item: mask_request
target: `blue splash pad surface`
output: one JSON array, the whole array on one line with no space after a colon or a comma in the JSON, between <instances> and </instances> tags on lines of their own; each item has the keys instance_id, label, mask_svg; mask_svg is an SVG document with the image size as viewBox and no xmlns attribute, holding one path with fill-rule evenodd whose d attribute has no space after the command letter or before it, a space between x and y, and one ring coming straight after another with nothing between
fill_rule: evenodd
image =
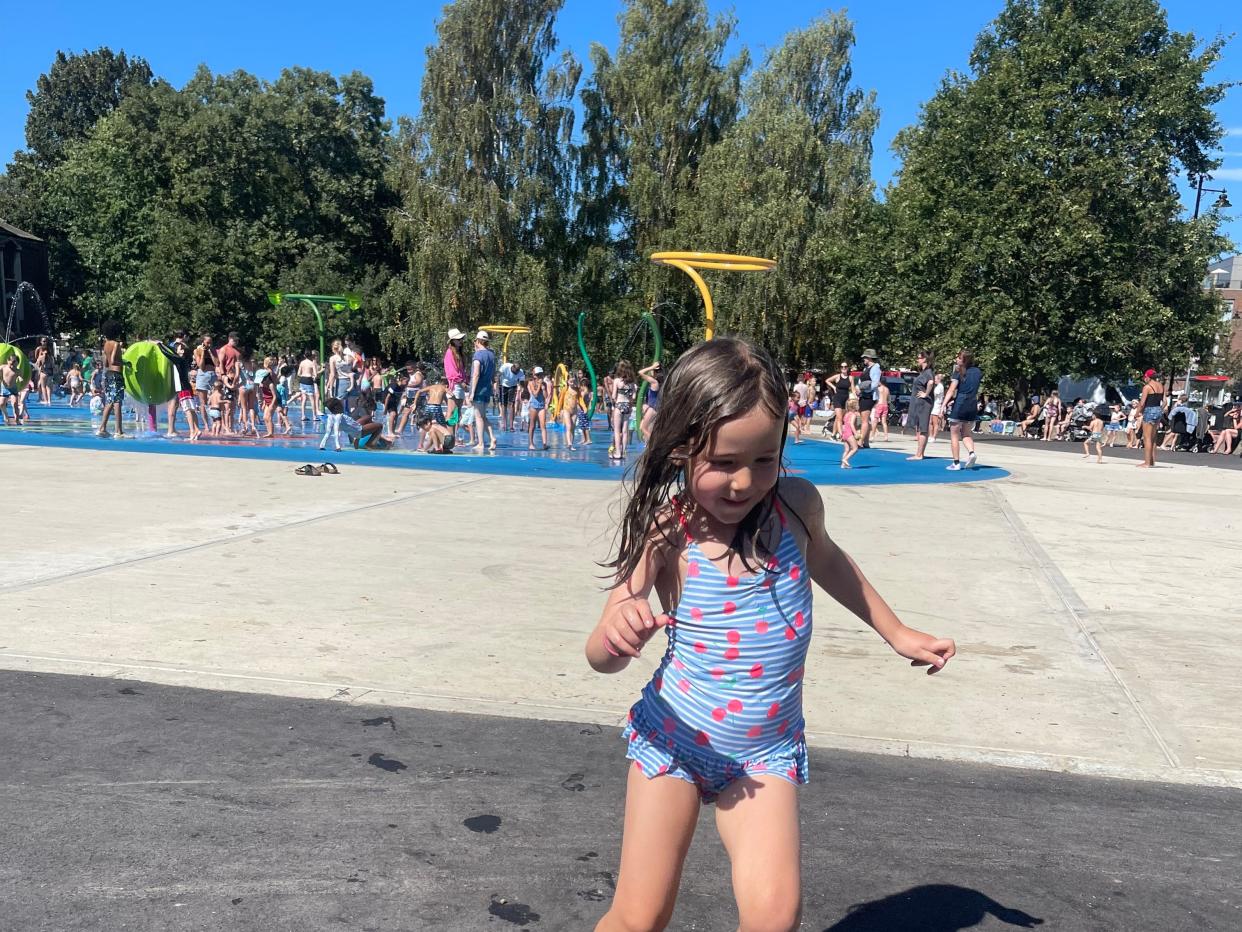
<instances>
[{"instance_id":1,"label":"blue splash pad surface","mask_svg":"<svg viewBox=\"0 0 1242 932\"><path fill-rule=\"evenodd\" d=\"M413 434L405 435L389 450L317 450L321 434L312 429L312 422L300 426L295 408L291 413L296 432L271 439L259 437L205 438L192 444L184 434L179 438L166 438L162 432L141 431L123 439L98 438L87 409L54 404L50 406L30 406L31 421L22 427L0 426L0 444L40 446L61 448L265 460L298 464L325 462L449 472L568 479L616 480L634 461L641 447L632 448L626 463L610 463L606 450L612 438L600 416L593 427L594 443L569 450L560 429L548 429L550 450L529 451L525 432L497 432L497 450L481 454L460 447L451 455L438 456L415 451ZM810 440L798 445L788 442L785 449L790 474L804 477L818 485L873 485L971 482L1008 477L1005 469L983 466L973 470L947 471L948 458L931 458L917 462L907 461L904 454L875 448L858 451L848 469L840 469L841 445L829 441Z\"/></svg>"}]
</instances>

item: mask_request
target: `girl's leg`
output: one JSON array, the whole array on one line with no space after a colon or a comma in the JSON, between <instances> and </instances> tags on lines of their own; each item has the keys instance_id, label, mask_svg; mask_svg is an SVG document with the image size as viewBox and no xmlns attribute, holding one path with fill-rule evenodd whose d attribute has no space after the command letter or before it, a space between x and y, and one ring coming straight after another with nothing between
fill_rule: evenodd
<instances>
[{"instance_id":1,"label":"girl's leg","mask_svg":"<svg viewBox=\"0 0 1242 932\"><path fill-rule=\"evenodd\" d=\"M797 787L784 779L769 775L737 780L723 792L717 802L716 822L719 834L731 860L733 889L739 913L739 932L751 930L797 930L800 924L801 910L800 844Z\"/></svg>"},{"instance_id":2,"label":"girl's leg","mask_svg":"<svg viewBox=\"0 0 1242 932\"><path fill-rule=\"evenodd\" d=\"M698 790L694 785L674 777L660 776L649 779L632 763L629 768L621 858L616 890L611 907L596 927L596 932L641 929L662 929L667 926L674 908L684 860L695 831L699 809Z\"/></svg>"},{"instance_id":3,"label":"girl's leg","mask_svg":"<svg viewBox=\"0 0 1242 932\"><path fill-rule=\"evenodd\" d=\"M549 445L548 440L547 417L547 409L539 411L539 418L542 442L542 446L546 449Z\"/></svg>"},{"instance_id":4,"label":"girl's leg","mask_svg":"<svg viewBox=\"0 0 1242 932\"><path fill-rule=\"evenodd\" d=\"M534 449L534 445L533 440L536 421L537 417L535 412L531 411L527 419L528 443L528 449Z\"/></svg>"}]
</instances>

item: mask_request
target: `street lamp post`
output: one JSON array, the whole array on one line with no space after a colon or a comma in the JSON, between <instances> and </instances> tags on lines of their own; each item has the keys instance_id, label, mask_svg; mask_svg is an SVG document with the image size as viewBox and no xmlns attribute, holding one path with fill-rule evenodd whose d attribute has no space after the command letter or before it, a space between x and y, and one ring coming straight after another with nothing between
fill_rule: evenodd
<instances>
[{"instance_id":1,"label":"street lamp post","mask_svg":"<svg viewBox=\"0 0 1242 932\"><path fill-rule=\"evenodd\" d=\"M1213 209L1224 209L1232 206L1225 189L1212 189L1204 186L1204 180L1210 180L1210 175L1198 175L1196 187L1196 200L1192 219L1197 219L1200 213L1202 196L1204 192L1215 193L1219 195L1213 205ZM1191 388L1190 384L1194 365L1193 351L1190 351L1184 389L1189 399ZM1170 391L1171 387L1172 376L1170 376Z\"/></svg>"},{"instance_id":2,"label":"street lamp post","mask_svg":"<svg viewBox=\"0 0 1242 932\"><path fill-rule=\"evenodd\" d=\"M1214 203L1213 207L1216 209L1223 209L1232 206L1229 200L1225 189L1213 189L1204 187L1204 180L1210 180L1210 176L1199 175L1196 187L1197 191L1194 211L1192 219L1197 219L1200 213L1202 195L1205 191L1209 193L1216 193L1220 195Z\"/></svg>"}]
</instances>

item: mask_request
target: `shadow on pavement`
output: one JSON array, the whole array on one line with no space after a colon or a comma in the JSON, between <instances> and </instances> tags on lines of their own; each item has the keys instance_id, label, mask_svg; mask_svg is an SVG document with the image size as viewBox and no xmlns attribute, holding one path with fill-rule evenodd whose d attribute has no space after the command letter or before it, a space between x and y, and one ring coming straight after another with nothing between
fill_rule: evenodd
<instances>
[{"instance_id":1,"label":"shadow on pavement","mask_svg":"<svg viewBox=\"0 0 1242 932\"><path fill-rule=\"evenodd\" d=\"M1021 928L1034 928L1043 924L1043 920L1016 909L1008 908L976 890L949 884L919 886L878 900L851 906L847 916L824 930L824 932L887 932L900 929L910 932L953 932L974 927L990 915L1007 924Z\"/></svg>"}]
</instances>

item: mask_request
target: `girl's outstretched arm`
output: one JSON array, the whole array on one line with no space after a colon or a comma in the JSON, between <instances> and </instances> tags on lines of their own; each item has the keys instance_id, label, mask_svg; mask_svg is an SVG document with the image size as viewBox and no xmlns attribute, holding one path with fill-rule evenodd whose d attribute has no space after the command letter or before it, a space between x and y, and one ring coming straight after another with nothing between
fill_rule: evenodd
<instances>
[{"instance_id":1,"label":"girl's outstretched arm","mask_svg":"<svg viewBox=\"0 0 1242 932\"><path fill-rule=\"evenodd\" d=\"M648 543L642 559L629 578L611 590L599 621L589 637L586 646L586 657L591 667L600 673L614 673L624 669L656 632L671 622L670 616L664 613L654 614L648 599L665 562L660 550L654 543Z\"/></svg>"},{"instance_id":2,"label":"girl's outstretched arm","mask_svg":"<svg viewBox=\"0 0 1242 932\"><path fill-rule=\"evenodd\" d=\"M780 486L781 493L805 524L808 531L807 565L812 578L823 590L876 631L895 652L912 661L911 666L929 666L928 674L937 672L956 654L956 647L951 639L937 638L904 625L867 579L855 562L831 539L826 530L823 503L818 491L810 482L802 479L783 479Z\"/></svg>"}]
</instances>

